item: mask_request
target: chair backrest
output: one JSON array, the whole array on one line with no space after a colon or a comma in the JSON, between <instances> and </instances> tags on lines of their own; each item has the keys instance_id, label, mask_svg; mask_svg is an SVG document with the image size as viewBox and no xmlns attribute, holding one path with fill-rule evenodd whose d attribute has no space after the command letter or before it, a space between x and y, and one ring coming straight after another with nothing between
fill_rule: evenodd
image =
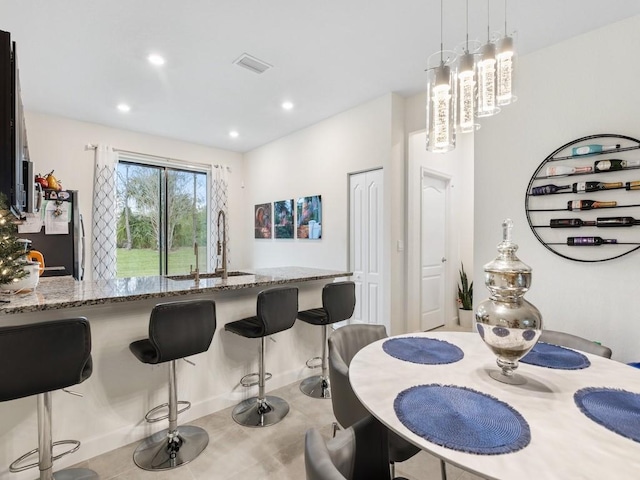
<instances>
[{"instance_id":1,"label":"chair backrest","mask_svg":"<svg viewBox=\"0 0 640 480\"><path fill-rule=\"evenodd\" d=\"M322 298L323 308L327 313L327 323L334 323L349 319L353 314L356 304L355 283L351 281L346 281L342 282L336 282L325 285L322 292Z\"/></svg>"},{"instance_id":2,"label":"chair backrest","mask_svg":"<svg viewBox=\"0 0 640 480\"><path fill-rule=\"evenodd\" d=\"M567 347L608 358L611 358L612 354L612 350L609 348L598 344L594 342L578 336L563 332L548 330L543 330L539 341L556 345Z\"/></svg>"},{"instance_id":3,"label":"chair backrest","mask_svg":"<svg viewBox=\"0 0 640 480\"><path fill-rule=\"evenodd\" d=\"M349 366L353 358L359 350L372 343L387 337L385 326L379 325L348 325L337 330L328 338L329 354L329 368L332 394L331 398L334 415L340 425L344 427L348 427L355 424L362 419L370 416L369 412L362 404L354 393L349 380ZM401 462L410 458L419 452L419 448L392 432L388 432L389 458L393 461Z\"/></svg>"},{"instance_id":4,"label":"chair backrest","mask_svg":"<svg viewBox=\"0 0 640 480\"><path fill-rule=\"evenodd\" d=\"M358 351L367 345L388 336L385 327L380 325L350 325L340 328L331 334L328 340L328 350L329 368L332 394L331 398L334 415L342 427L348 427L370 414L357 398L351 387L348 376L348 369L352 359Z\"/></svg>"},{"instance_id":5,"label":"chair backrest","mask_svg":"<svg viewBox=\"0 0 640 480\"><path fill-rule=\"evenodd\" d=\"M149 325L149 340L157 353L157 361L152 363L160 363L174 360L197 354L208 350L216 329L216 313L215 302L211 300L194 300L163 303L155 306L151 313Z\"/></svg>"},{"instance_id":6,"label":"chair backrest","mask_svg":"<svg viewBox=\"0 0 640 480\"><path fill-rule=\"evenodd\" d=\"M91 343L91 334L89 322L83 317L76 318L0 328L0 357L2 365L0 369L0 401L12 400L68 387L83 382L92 374Z\"/></svg>"},{"instance_id":7,"label":"chair backrest","mask_svg":"<svg viewBox=\"0 0 640 480\"><path fill-rule=\"evenodd\" d=\"M387 441L387 429L371 416L367 416L349 428L341 431L327 443L317 429L308 430L305 437L305 468L307 480L390 480L390 474Z\"/></svg>"},{"instance_id":8,"label":"chair backrest","mask_svg":"<svg viewBox=\"0 0 640 480\"><path fill-rule=\"evenodd\" d=\"M298 287L277 287L259 292L257 300L257 318L262 322L264 329L263 336L274 334L292 327L297 317L298 311Z\"/></svg>"}]
</instances>

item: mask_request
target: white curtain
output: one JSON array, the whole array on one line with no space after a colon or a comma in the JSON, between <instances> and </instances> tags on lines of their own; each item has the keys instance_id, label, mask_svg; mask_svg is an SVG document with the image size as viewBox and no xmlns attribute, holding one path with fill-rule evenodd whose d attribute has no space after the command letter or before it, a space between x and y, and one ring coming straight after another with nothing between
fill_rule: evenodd
<instances>
[{"instance_id":1,"label":"white curtain","mask_svg":"<svg viewBox=\"0 0 640 480\"><path fill-rule=\"evenodd\" d=\"M95 154L93 209L92 235L93 255L92 259L93 273L93 280L106 279L112 279L116 277L116 224L117 220L116 201L116 177L117 155L111 146L100 144L96 147Z\"/></svg>"},{"instance_id":2,"label":"white curtain","mask_svg":"<svg viewBox=\"0 0 640 480\"><path fill-rule=\"evenodd\" d=\"M211 271L218 267L222 267L222 264L218 265L217 243L219 239L219 234L222 235L222 218L220 224L220 232L218 232L218 215L219 211L223 211L226 219L226 237L227 253L226 257L228 266L230 257L229 252L229 228L228 205L228 188L227 167L220 165L213 168L209 202L210 208L210 222L211 242L210 255ZM222 257L220 254L220 262L222 262Z\"/></svg>"}]
</instances>

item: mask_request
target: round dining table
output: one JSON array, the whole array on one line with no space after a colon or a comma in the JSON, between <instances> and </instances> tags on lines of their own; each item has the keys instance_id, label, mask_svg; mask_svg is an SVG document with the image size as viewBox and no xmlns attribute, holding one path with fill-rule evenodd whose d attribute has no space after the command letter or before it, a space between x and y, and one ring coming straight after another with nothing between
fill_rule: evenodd
<instances>
[{"instance_id":1,"label":"round dining table","mask_svg":"<svg viewBox=\"0 0 640 480\"><path fill-rule=\"evenodd\" d=\"M426 451L465 470L489 479L525 480L562 479L640 479L640 443L615 432L592 420L577 405L573 394L587 387L621 390L640 395L640 370L616 361L582 352L590 365L584 368L570 370L520 363L517 372L527 381L522 385L513 385L496 381L489 376L489 371L498 369L495 357L476 332L424 332L391 337L370 344L356 354L349 367L349 377L354 392L365 407L389 429ZM528 444L516 451L496 454L469 453L437 444L410 430L398 417L394 404L400 393L421 385L428 385L461 387L490 396L508 405L523 417L531 430ZM463 354L462 358L447 364L424 364L400 359L386 352L382 346L389 340L404 337L431 338L459 347Z\"/></svg>"}]
</instances>

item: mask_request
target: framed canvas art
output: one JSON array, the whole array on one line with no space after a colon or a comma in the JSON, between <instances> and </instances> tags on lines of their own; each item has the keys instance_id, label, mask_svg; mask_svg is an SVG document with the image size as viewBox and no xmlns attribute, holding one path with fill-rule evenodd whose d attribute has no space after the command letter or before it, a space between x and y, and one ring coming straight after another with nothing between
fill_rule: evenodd
<instances>
[{"instance_id":1,"label":"framed canvas art","mask_svg":"<svg viewBox=\"0 0 640 480\"><path fill-rule=\"evenodd\" d=\"M267 203L263 204L255 205L254 211L255 227L255 239L268 239L272 238L272 212L271 203Z\"/></svg>"},{"instance_id":2,"label":"framed canvas art","mask_svg":"<svg viewBox=\"0 0 640 480\"><path fill-rule=\"evenodd\" d=\"M315 196L301 197L297 200L297 237L301 239L322 239L322 204L320 195Z\"/></svg>"},{"instance_id":3,"label":"framed canvas art","mask_svg":"<svg viewBox=\"0 0 640 480\"><path fill-rule=\"evenodd\" d=\"M276 239L294 239L294 199L279 201L274 202L274 235Z\"/></svg>"}]
</instances>

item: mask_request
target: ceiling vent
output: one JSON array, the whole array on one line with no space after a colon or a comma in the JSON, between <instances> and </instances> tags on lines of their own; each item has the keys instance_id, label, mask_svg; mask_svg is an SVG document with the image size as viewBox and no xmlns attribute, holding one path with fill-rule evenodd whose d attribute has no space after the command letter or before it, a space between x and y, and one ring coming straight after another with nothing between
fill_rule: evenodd
<instances>
[{"instance_id":1,"label":"ceiling vent","mask_svg":"<svg viewBox=\"0 0 640 480\"><path fill-rule=\"evenodd\" d=\"M255 73L259 74L263 73L272 67L272 66L250 55L243 53L240 57L233 62L235 64L245 68Z\"/></svg>"}]
</instances>

